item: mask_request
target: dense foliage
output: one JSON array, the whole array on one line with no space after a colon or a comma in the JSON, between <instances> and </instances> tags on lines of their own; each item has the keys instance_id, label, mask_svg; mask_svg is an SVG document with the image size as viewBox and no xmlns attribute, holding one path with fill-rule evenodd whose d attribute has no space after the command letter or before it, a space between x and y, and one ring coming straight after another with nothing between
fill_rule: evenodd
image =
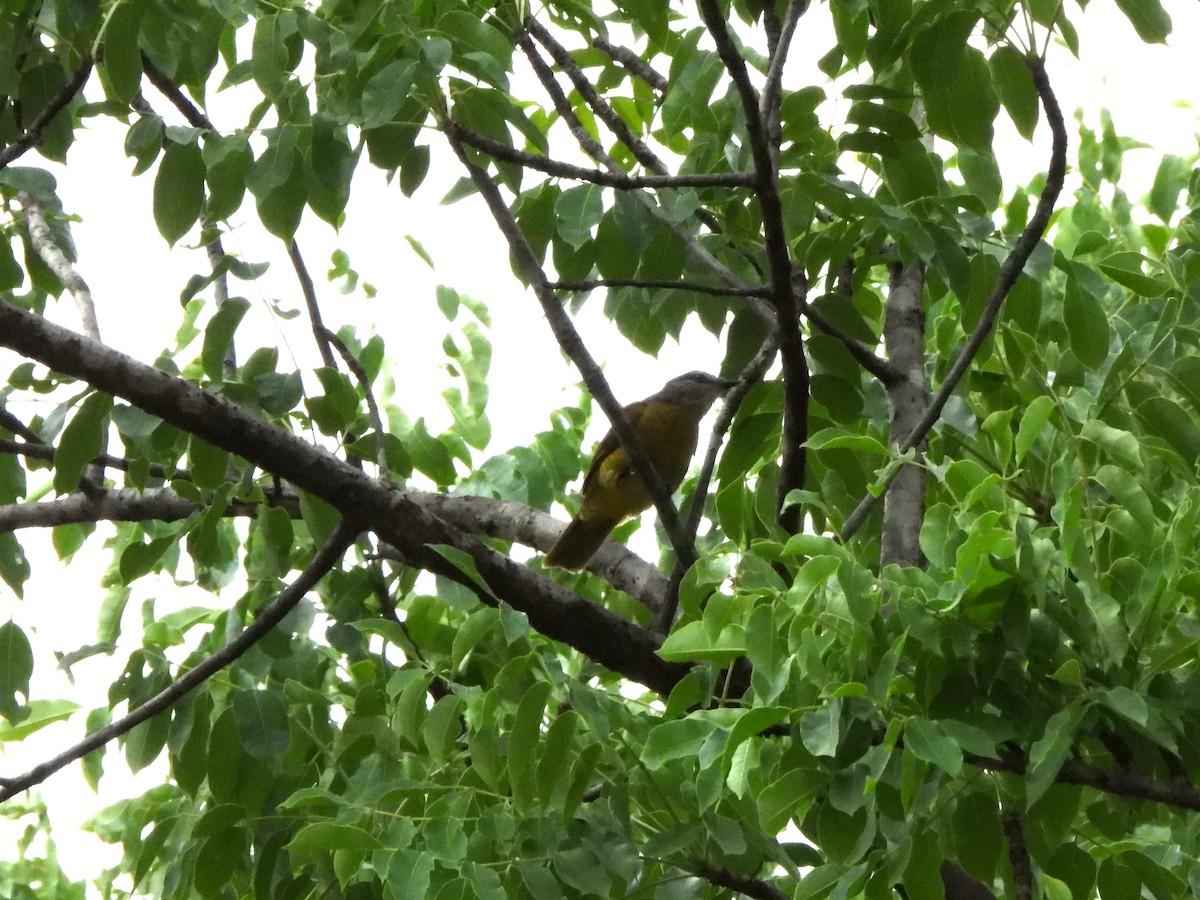
<instances>
[{"instance_id":1,"label":"dense foliage","mask_svg":"<svg viewBox=\"0 0 1200 900\"><path fill-rule=\"evenodd\" d=\"M143 609L140 641L101 709L79 710L68 698L30 696L33 639L13 621L0 627L0 714L8 742L65 718L90 739L30 773L3 772L4 813L30 827L0 876L5 896L83 897L62 875L36 786L64 765L80 765L94 783L120 754L134 771L166 758L170 781L97 815L91 827L125 854L92 888L107 897L930 897L1173 898L1200 891L1200 628L1200 480L1200 181L1195 158L1165 157L1145 199L1122 191L1123 136L1077 126L1069 161L1046 46L1076 47L1083 0L804 0L521 4L444 0L256 4L241 0L1 0L0 5L0 346L16 352L0 401L0 578L19 596L31 572L20 531L48 527L64 565L87 543L101 543L112 562L92 601L96 642L60 650L66 667L114 649L132 584L160 573L211 592L211 605ZM614 399L571 315L599 302L632 348L652 355L694 319L723 342L722 374L737 379L679 517L661 501L662 570L610 546L580 576L541 568L512 546L548 549L573 505L589 409L562 409L527 445L499 452L490 442L488 309L447 289L435 297L453 332L442 346L460 381L442 396L453 424L437 432L387 375L387 349L368 323L332 334L292 237L303 216L341 223L358 169L390 172L397 196L425 189L431 154L458 158L462 177L450 197L483 196L527 295L615 428L624 424ZM125 152L154 187L152 216L164 241L203 244L208 269L183 286L178 342L145 365L92 340L103 322L73 264L70 215L36 156L78 167L72 140L98 115L126 123ZM260 273L221 246L222 222L250 206L297 270L323 366L295 372L266 337L246 330L236 284ZM1020 186L996 163L994 129L1004 117L1045 156L1044 174ZM1157 0L1118 0L1135 37L1162 42L1172 24ZM245 121L210 121L207 99L235 85L258 98ZM85 339L40 317L57 296L79 303ZM834 46L815 46L809 22L832 23Z\"/></svg>"}]
</instances>

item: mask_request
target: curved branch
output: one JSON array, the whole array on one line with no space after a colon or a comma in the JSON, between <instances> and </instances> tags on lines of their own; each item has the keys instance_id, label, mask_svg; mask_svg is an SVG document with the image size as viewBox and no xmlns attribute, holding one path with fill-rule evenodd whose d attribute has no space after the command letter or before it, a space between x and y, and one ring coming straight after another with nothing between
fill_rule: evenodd
<instances>
[{"instance_id":1,"label":"curved branch","mask_svg":"<svg viewBox=\"0 0 1200 900\"><path fill-rule=\"evenodd\" d=\"M169 76L157 67L144 52L142 58L143 71L150 83L169 100L193 127L215 132L215 126L201 110L187 98Z\"/></svg>"},{"instance_id":2,"label":"curved branch","mask_svg":"<svg viewBox=\"0 0 1200 900\"><path fill-rule=\"evenodd\" d=\"M1002 264L992 292L985 305L978 321L924 415L897 450L902 454L914 449L923 441L939 418L946 403L966 372L978 351L991 332L1003 303L1020 276L1024 266L1044 234L1063 184L1066 167L1067 135L1061 109L1050 85L1043 63L1040 59L1027 59L1035 87L1041 100L1052 135L1052 147L1046 182L1033 214ZM865 521L878 499L877 495L867 494L844 523L840 536L843 542L853 536Z\"/></svg>"},{"instance_id":3,"label":"curved branch","mask_svg":"<svg viewBox=\"0 0 1200 900\"><path fill-rule=\"evenodd\" d=\"M620 172L606 171L578 166L519 149L477 133L454 121L447 121L442 128L464 143L503 161L515 163L553 176L592 183L621 190L703 187L747 187L754 183L754 174L739 172L680 174L631 175Z\"/></svg>"},{"instance_id":4,"label":"curved branch","mask_svg":"<svg viewBox=\"0 0 1200 900\"><path fill-rule=\"evenodd\" d=\"M9 144L0 150L0 169L4 168L40 142L43 129L72 101L85 85L94 65L91 59L85 59L77 68L71 79L65 84L36 116L27 129Z\"/></svg>"},{"instance_id":5,"label":"curved branch","mask_svg":"<svg viewBox=\"0 0 1200 900\"><path fill-rule=\"evenodd\" d=\"M268 604L240 634L157 694L117 721L85 738L66 750L18 777L0 779L0 803L44 781L47 777L172 706L175 702L241 656L281 622L316 585L327 572L335 566L357 537L358 531L343 521L337 527L301 573Z\"/></svg>"},{"instance_id":6,"label":"curved branch","mask_svg":"<svg viewBox=\"0 0 1200 900\"><path fill-rule=\"evenodd\" d=\"M645 630L502 555L431 513L405 492L392 489L331 454L263 420L225 398L82 337L33 314L0 302L0 345L114 395L317 496L344 514L357 527L368 528L399 549L412 564L481 592L487 603L505 602L527 615L532 627L549 638L566 643L606 668L666 695L689 667L664 661L656 653L661 641ZM471 559L475 571L464 571L453 559L463 553Z\"/></svg>"}]
</instances>

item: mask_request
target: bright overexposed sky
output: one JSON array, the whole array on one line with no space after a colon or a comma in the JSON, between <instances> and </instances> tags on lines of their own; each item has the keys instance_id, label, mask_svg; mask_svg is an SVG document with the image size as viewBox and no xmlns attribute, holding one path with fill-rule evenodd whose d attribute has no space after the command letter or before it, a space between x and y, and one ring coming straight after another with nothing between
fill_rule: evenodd
<instances>
[{"instance_id":1,"label":"bright overexposed sky","mask_svg":"<svg viewBox=\"0 0 1200 900\"><path fill-rule=\"evenodd\" d=\"M478 197L444 207L437 202L462 173L438 134L429 133L434 157L426 185L410 200L364 161L358 170L345 225L338 234L308 213L297 237L317 286L327 326L372 328L384 337L405 413L447 423L438 392L449 382L440 345L448 327L437 310L433 292L440 283L484 301L491 312L494 353L489 414L494 428L493 452L532 441L553 409L578 400L577 374L559 353L535 299L510 273L507 248ZM171 342L180 317L178 294L190 275L208 270L204 252L185 241L170 250L156 232L150 212L154 172L133 179L123 149L124 125L96 117L70 152L69 167L52 166L66 211L83 219L73 226L80 271L92 288L104 341L149 363ZM1049 70L1073 136L1072 112L1083 106L1087 125L1097 128L1101 106L1110 108L1119 133L1153 146L1127 154L1128 194L1137 199L1148 189L1160 155L1195 153L1197 115L1185 102L1194 99L1200 35L1200 3L1167 3L1176 26L1169 47L1143 45L1111 0L1091 0L1085 15L1070 9L1082 40L1082 59L1075 63L1061 47L1052 54ZM15 775L79 738L86 710L105 703L108 685L123 666L128 649L79 664L74 685L56 670L50 649L69 650L94 641L96 610L104 592L95 586L100 571L73 564L70 591L42 533L19 535L36 565L22 602L0 585L0 622L11 617L30 632L37 653L34 692L38 698L69 698L82 705L84 712L17 746L0 746L0 772ZM239 335L239 350L246 356L260 341L282 346L281 368L312 366L317 357L305 316L285 322L272 314L268 300L299 310L304 305L282 244L257 226L250 194L225 239L225 248L255 262L268 261L271 269L254 285L232 281L230 290L254 302ZM63 863L72 877L84 878L119 859L119 853L79 829L87 815L118 798L136 795L164 778L161 765L133 779L121 775L119 755L111 750L99 798L83 782L76 765L57 774L39 788L50 806ZM679 346L669 339L657 360L627 348L601 314L598 293L586 305L579 324L623 403L641 398L679 372L718 365L720 348L701 328L690 329ZM996 144L1008 191L1044 167L1048 153L1046 128L1041 126L1031 146L1003 128ZM324 279L333 250L344 249L361 277L379 288L376 298L345 294ZM815 5L799 30L793 59L815 59L828 48L827 8ZM127 612L130 634L140 643L140 601L158 592L165 604L214 603L208 595L181 601L170 581L143 579ZM213 93L207 112L218 128L235 129L245 120L241 100ZM437 264L432 272L410 248L404 235L417 237ZM79 322L69 299L62 299L52 317L74 327ZM148 89L151 102L170 121L179 121L168 103ZM45 164L31 152L18 165ZM88 96L100 96L94 78Z\"/></svg>"}]
</instances>

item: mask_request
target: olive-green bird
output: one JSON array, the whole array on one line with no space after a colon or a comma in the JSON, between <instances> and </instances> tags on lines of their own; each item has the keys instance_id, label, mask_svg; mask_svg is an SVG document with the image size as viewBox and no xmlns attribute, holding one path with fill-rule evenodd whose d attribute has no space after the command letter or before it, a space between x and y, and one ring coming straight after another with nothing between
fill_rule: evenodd
<instances>
[{"instance_id":1,"label":"olive-green bird","mask_svg":"<svg viewBox=\"0 0 1200 900\"><path fill-rule=\"evenodd\" d=\"M582 502L579 511L544 559L544 564L571 570L583 568L613 529L623 521L652 506L652 500L614 432L610 430L599 443L581 487ZM701 371L693 371L670 380L661 390L647 398L624 407L624 411L649 458L669 490L673 493L682 482L697 446L699 423L716 399L736 383Z\"/></svg>"}]
</instances>

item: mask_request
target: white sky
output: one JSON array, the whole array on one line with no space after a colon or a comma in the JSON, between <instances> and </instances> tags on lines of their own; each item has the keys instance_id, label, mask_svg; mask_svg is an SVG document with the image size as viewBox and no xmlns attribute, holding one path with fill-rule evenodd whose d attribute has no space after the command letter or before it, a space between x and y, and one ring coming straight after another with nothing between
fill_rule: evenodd
<instances>
[{"instance_id":1,"label":"white sky","mask_svg":"<svg viewBox=\"0 0 1200 900\"><path fill-rule=\"evenodd\" d=\"M577 400L577 373L562 359L534 299L510 274L507 249L477 196L444 208L437 201L461 173L437 134L428 135L434 149L431 173L416 198L410 201L365 162L359 166L345 227L339 235L308 212L297 237L317 286L327 326L372 326L384 337L409 416L429 415L435 427L447 421L440 402L443 321L435 306L434 288L441 283L486 302L494 319L490 417L494 428L493 453L528 441L547 426L550 410ZM171 341L179 319L178 293L190 275L208 268L203 252L186 245L168 250L150 218L153 172L134 179L123 151L124 127L96 118L70 153L71 169L55 168L64 207L84 220L72 227L79 250L78 268L92 288L105 341L149 363ZM1162 153L1195 153L1196 112L1176 102L1196 89L1200 3L1167 3L1176 27L1169 47L1142 45L1110 0L1092 0L1085 17L1072 8L1084 54L1077 64L1060 47L1048 65L1075 146L1072 113L1086 106L1086 123L1096 129L1102 105L1111 109L1118 132L1154 145L1126 156L1127 192L1136 200L1146 191ZM64 572L47 552L46 535L21 535L36 565L23 602L0 586L0 622L11 615L40 644L65 651L94 641L96 607L103 595L93 579L64 589ZM252 261L271 261L271 270L255 285L231 281L231 290L255 302L238 337L243 357L253 349L246 336L260 335L266 344L284 340L283 369L289 348L301 369L317 359L305 316L285 323L270 313L265 298L302 310L302 300L281 243L261 232L248 197L224 245ZM93 796L74 765L40 786L50 808L63 863L73 878L87 878L120 854L78 829L89 814L121 797L137 795L163 779L163 768L153 767L134 780L122 776L114 747L99 797ZM621 401L637 400L677 373L719 363L718 345L700 328L687 332L682 348L669 340L657 360L628 349L598 313L603 301L597 293L579 323ZM105 702L107 686L124 664L127 649L112 658L97 658L76 667L76 685L69 685L47 651L37 655L34 696L70 698L87 709ZM0 748L0 771L15 775L79 738L83 726L83 712L18 746ZM1045 166L1047 133L1040 125L1032 147L1003 128L997 146L1008 190ZM353 267L380 290L375 300L344 296L324 279L331 251L347 250ZM799 30L793 59L816 58L828 45L824 7L814 7ZM212 95L209 115L218 127L237 127L243 115L222 116L224 96ZM432 273L403 240L413 234L433 257L438 269ZM63 300L52 315L72 328L78 323L71 302ZM134 597L176 588L142 579ZM140 614L136 598L127 612L127 628L137 637ZM155 109L176 121L165 100L153 96ZM42 165L40 158L28 153L18 165ZM182 603L214 604L205 594Z\"/></svg>"}]
</instances>

